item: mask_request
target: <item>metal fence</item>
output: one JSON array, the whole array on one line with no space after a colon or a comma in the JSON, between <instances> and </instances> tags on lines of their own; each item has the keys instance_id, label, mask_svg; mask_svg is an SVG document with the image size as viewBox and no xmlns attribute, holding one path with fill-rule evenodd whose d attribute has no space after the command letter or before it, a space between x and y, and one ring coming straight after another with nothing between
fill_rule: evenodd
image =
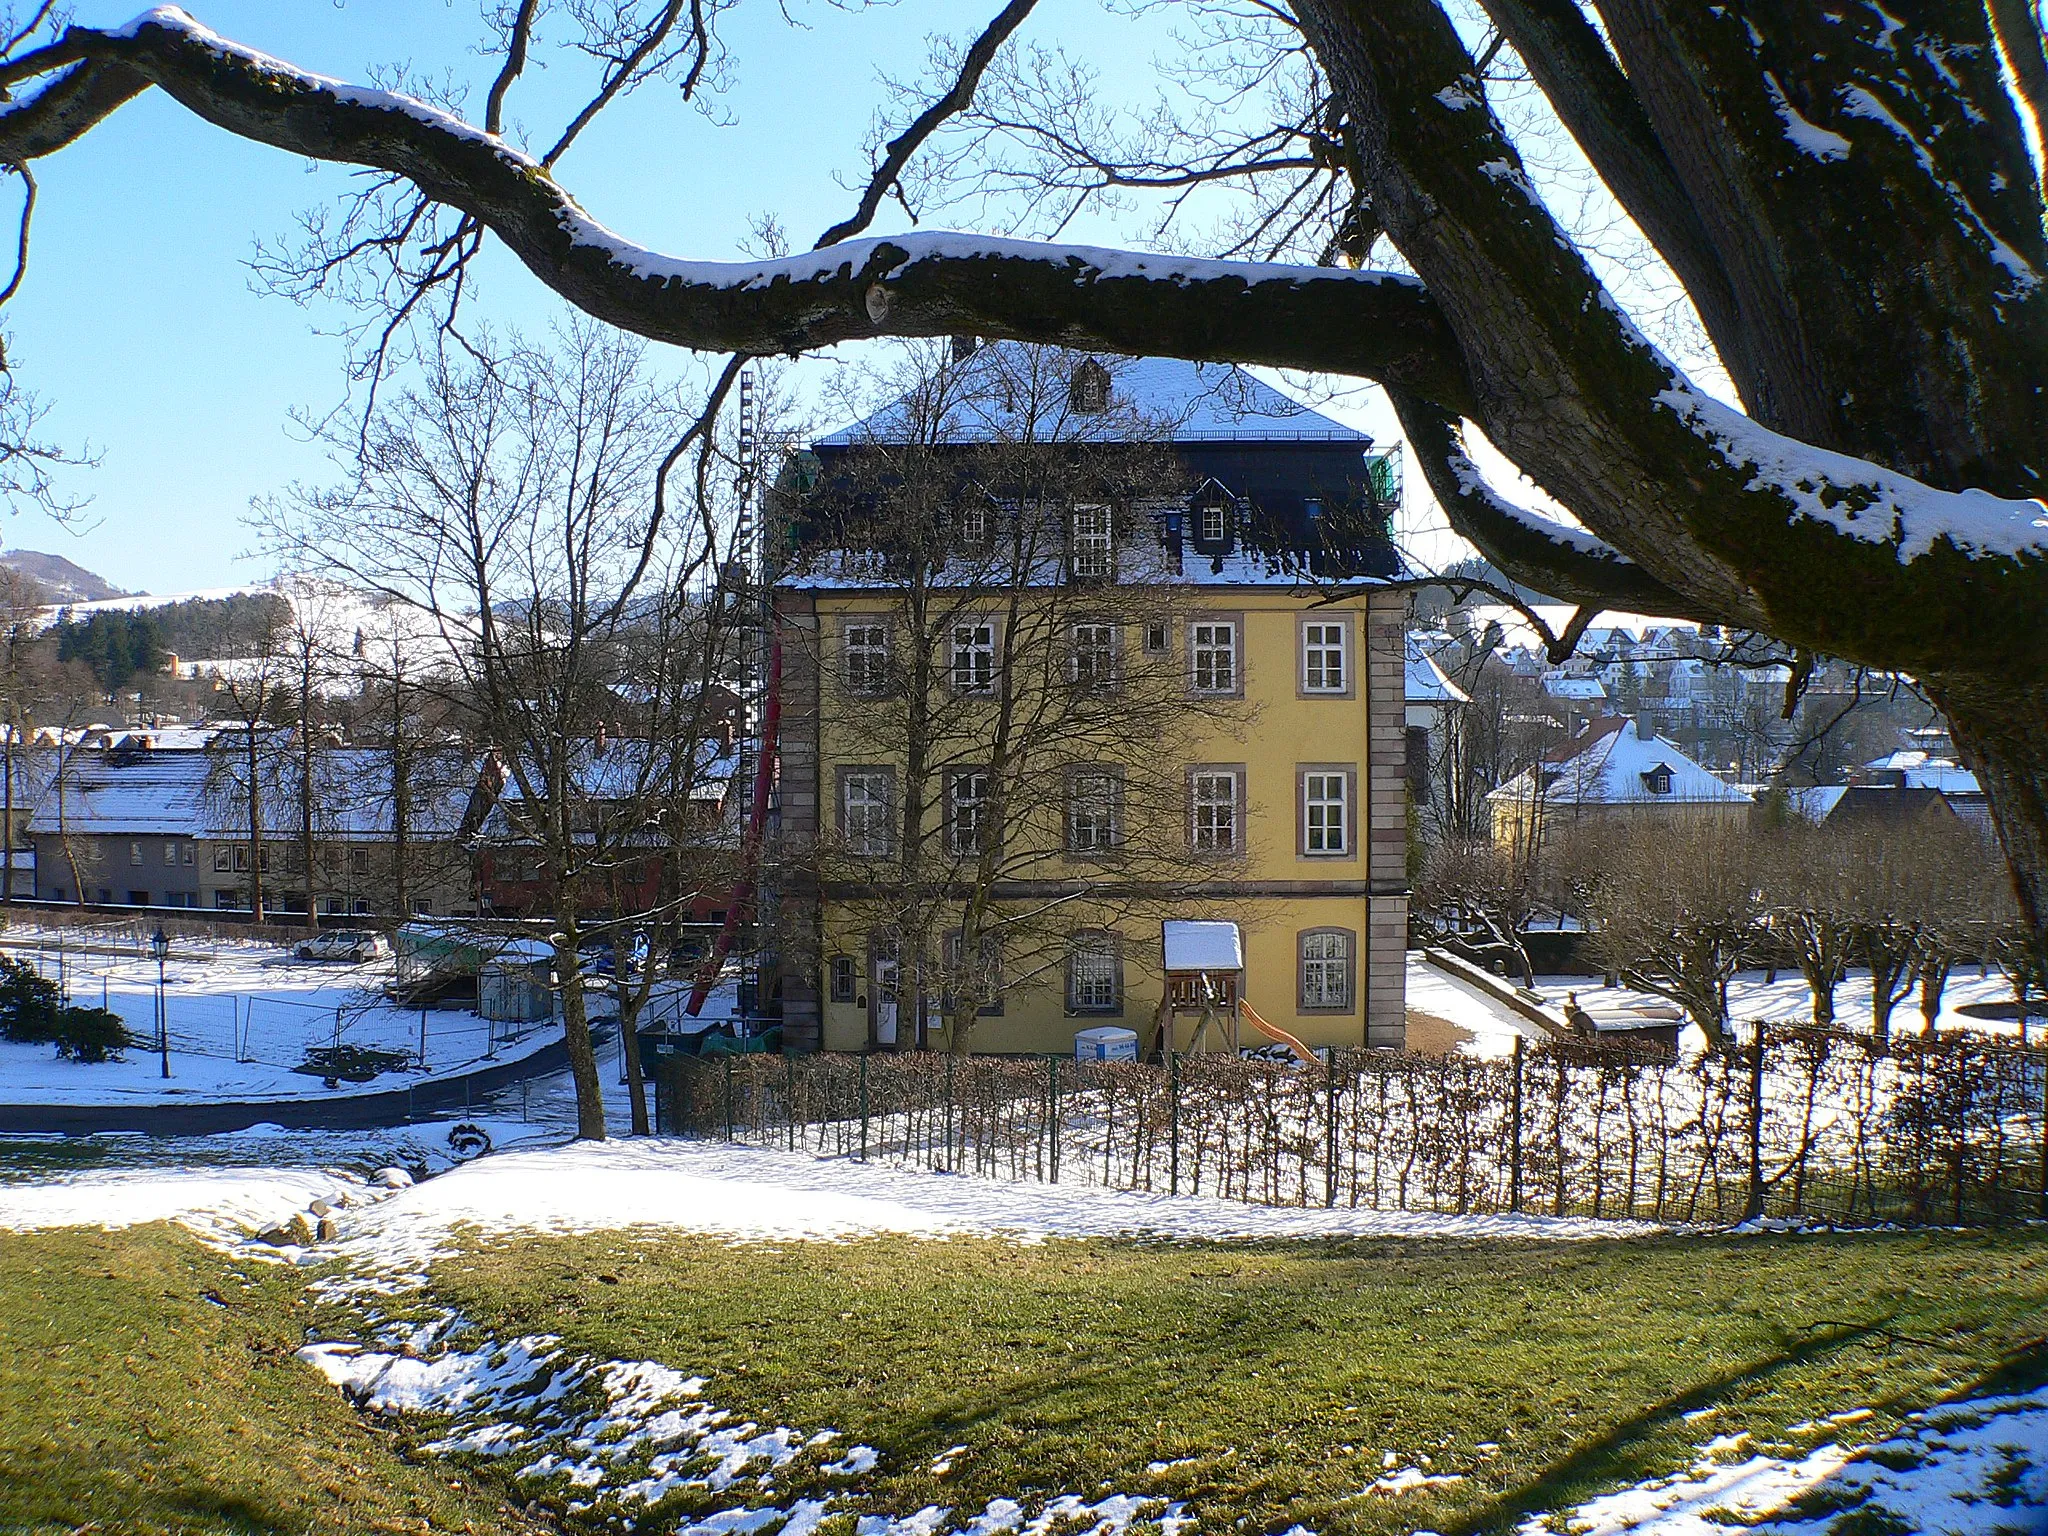
<instances>
[{"instance_id":1,"label":"metal fence","mask_svg":"<svg viewBox=\"0 0 2048 1536\"><path fill-rule=\"evenodd\" d=\"M1988 1224L2048 1215L2048 1053L1960 1037L1894 1040L1792 1027L1760 1027L1742 1050L1679 1060L1563 1043L1522 1044L1506 1059L1348 1051L1311 1066L1218 1056L1179 1056L1163 1065L932 1054L674 1058L658 1072L662 1127L675 1133L1012 1180L1077 1183L1287 1206L1340 1206L1464 1215L1515 1212L1721 1224L1767 1214L1853 1224Z\"/></svg>"}]
</instances>

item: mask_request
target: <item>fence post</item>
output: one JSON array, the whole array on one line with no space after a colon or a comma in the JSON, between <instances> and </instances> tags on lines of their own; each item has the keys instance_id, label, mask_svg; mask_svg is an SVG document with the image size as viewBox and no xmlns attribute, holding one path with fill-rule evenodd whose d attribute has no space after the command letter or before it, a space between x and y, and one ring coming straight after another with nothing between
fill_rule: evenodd
<instances>
[{"instance_id":1,"label":"fence post","mask_svg":"<svg viewBox=\"0 0 2048 1536\"><path fill-rule=\"evenodd\" d=\"M2048 1051L2044 1051L2041 1058L2042 1076L2042 1101L2040 1163L2041 1182L2040 1213L2043 1220L2048 1220Z\"/></svg>"},{"instance_id":2,"label":"fence post","mask_svg":"<svg viewBox=\"0 0 2048 1536\"><path fill-rule=\"evenodd\" d=\"M1178 1053L1169 1046L1169 1088L1170 1194L1178 1195L1180 1160L1180 1074Z\"/></svg>"},{"instance_id":3,"label":"fence post","mask_svg":"<svg viewBox=\"0 0 2048 1536\"><path fill-rule=\"evenodd\" d=\"M956 1171L954 1154L955 1077L956 1055L950 1048L946 1056L946 1096L944 1126L945 1146L943 1165L948 1172Z\"/></svg>"},{"instance_id":4,"label":"fence post","mask_svg":"<svg viewBox=\"0 0 2048 1536\"><path fill-rule=\"evenodd\" d=\"M1523 1152L1522 1120L1523 1116L1525 1038L1518 1033L1513 1042L1510 1112L1509 1212L1518 1214L1522 1208Z\"/></svg>"},{"instance_id":5,"label":"fence post","mask_svg":"<svg viewBox=\"0 0 2048 1536\"><path fill-rule=\"evenodd\" d=\"M733 1058L729 1053L723 1060L723 1078L725 1137L729 1142L734 1138Z\"/></svg>"},{"instance_id":6,"label":"fence post","mask_svg":"<svg viewBox=\"0 0 2048 1536\"><path fill-rule=\"evenodd\" d=\"M860 1121L860 1149L859 1160L866 1162L868 1152L869 1118L868 1069L869 1055L864 1051L859 1058L858 1090Z\"/></svg>"},{"instance_id":7,"label":"fence post","mask_svg":"<svg viewBox=\"0 0 2048 1536\"><path fill-rule=\"evenodd\" d=\"M1049 1182L1057 1184L1059 1171L1059 1088L1058 1079L1059 1057L1055 1055L1048 1055L1048 1142L1050 1175Z\"/></svg>"},{"instance_id":8,"label":"fence post","mask_svg":"<svg viewBox=\"0 0 2048 1536\"><path fill-rule=\"evenodd\" d=\"M1765 1029L1760 1021L1756 1026L1750 1048L1749 1121L1748 1128L1749 1150L1749 1169L1745 1219L1756 1219L1764 1214L1764 1183L1762 1163L1762 1142L1763 1092L1765 1053Z\"/></svg>"},{"instance_id":9,"label":"fence post","mask_svg":"<svg viewBox=\"0 0 2048 1536\"><path fill-rule=\"evenodd\" d=\"M1327 1070L1326 1091L1326 1208L1333 1208L1336 1201L1338 1181L1338 1133L1337 1122L1339 1102L1337 1048L1331 1046L1326 1061Z\"/></svg>"},{"instance_id":10,"label":"fence post","mask_svg":"<svg viewBox=\"0 0 2048 1536\"><path fill-rule=\"evenodd\" d=\"M419 1058L421 1070L425 1070L427 1062L427 1007L422 1006L420 1016L420 1031Z\"/></svg>"},{"instance_id":11,"label":"fence post","mask_svg":"<svg viewBox=\"0 0 2048 1536\"><path fill-rule=\"evenodd\" d=\"M788 1126L789 1150L793 1153L796 1149L797 1131L796 1126L795 1085L796 1071L794 1054L786 1051L785 1114Z\"/></svg>"}]
</instances>

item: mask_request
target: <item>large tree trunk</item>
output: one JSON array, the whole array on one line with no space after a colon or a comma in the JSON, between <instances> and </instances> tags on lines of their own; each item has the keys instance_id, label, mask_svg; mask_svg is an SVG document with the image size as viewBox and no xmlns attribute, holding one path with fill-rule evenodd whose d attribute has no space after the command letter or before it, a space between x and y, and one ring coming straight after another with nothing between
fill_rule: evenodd
<instances>
[{"instance_id":1,"label":"large tree trunk","mask_svg":"<svg viewBox=\"0 0 2048 1536\"><path fill-rule=\"evenodd\" d=\"M2037 679L1981 679L1945 675L1921 679L1928 692L1948 715L1957 749L1985 792L2024 922L2043 944L2048 944L2048 683Z\"/></svg>"}]
</instances>

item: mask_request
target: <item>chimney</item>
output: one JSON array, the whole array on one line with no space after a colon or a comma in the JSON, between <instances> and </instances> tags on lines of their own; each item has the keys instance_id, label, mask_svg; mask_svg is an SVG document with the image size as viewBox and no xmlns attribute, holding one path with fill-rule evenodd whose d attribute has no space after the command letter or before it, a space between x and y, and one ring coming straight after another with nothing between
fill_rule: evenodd
<instances>
[{"instance_id":1,"label":"chimney","mask_svg":"<svg viewBox=\"0 0 2048 1536\"><path fill-rule=\"evenodd\" d=\"M734 750L736 743L736 733L733 721L729 718L720 721L719 731L720 753L729 754Z\"/></svg>"},{"instance_id":2,"label":"chimney","mask_svg":"<svg viewBox=\"0 0 2048 1536\"><path fill-rule=\"evenodd\" d=\"M955 334L950 337L950 360L957 365L969 359L979 350L980 342L978 337L971 335Z\"/></svg>"},{"instance_id":3,"label":"chimney","mask_svg":"<svg viewBox=\"0 0 2048 1536\"><path fill-rule=\"evenodd\" d=\"M608 749L608 740L605 726L601 721L597 727L594 743L593 756L601 760L606 756Z\"/></svg>"}]
</instances>

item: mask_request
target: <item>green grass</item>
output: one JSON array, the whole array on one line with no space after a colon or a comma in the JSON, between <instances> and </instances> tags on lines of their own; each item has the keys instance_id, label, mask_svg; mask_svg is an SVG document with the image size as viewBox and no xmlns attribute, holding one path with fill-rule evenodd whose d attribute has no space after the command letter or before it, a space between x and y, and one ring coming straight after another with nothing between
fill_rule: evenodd
<instances>
[{"instance_id":1,"label":"green grass","mask_svg":"<svg viewBox=\"0 0 2048 1536\"><path fill-rule=\"evenodd\" d=\"M504 1506L498 1489L446 1464L407 1461L400 1438L366 1420L292 1353L304 1337L304 1273L276 1265L233 1266L174 1227L158 1226L108 1232L80 1229L0 1236L0 1532L242 1533L511 1532L538 1529Z\"/></svg>"},{"instance_id":2,"label":"green grass","mask_svg":"<svg viewBox=\"0 0 2048 1536\"><path fill-rule=\"evenodd\" d=\"M522 1237L443 1260L425 1303L452 1305L499 1337L545 1330L604 1357L655 1358L711 1378L707 1396L752 1418L808 1431L828 1426L881 1449L883 1462L857 1484L867 1510L906 1513L933 1502L972 1512L993 1496L1152 1494L1186 1500L1207 1530L1281 1531L1298 1522L1325 1533L1501 1529L1519 1516L1682 1467L1709 1436L1749 1431L1761 1445L1817 1443L1789 1425L1858 1406L1880 1411L1851 1432L1877 1439L1906 1411L1974 1385L2010 1389L2048 1378L2048 1232L1579 1244L1367 1242L1208 1245L888 1240L746 1247L678 1236ZM435 1426L371 1423L292 1355L308 1328L340 1333L360 1320L307 1301L305 1271L229 1263L171 1227L77 1231L0 1238L0 1531L351 1532L527 1529L506 1464L422 1460L409 1453ZM1465 1481L1399 1496L1358 1498L1389 1452ZM933 1476L931 1459L964 1443L950 1474ZM1816 1497L1837 1523L1869 1513ZM805 1491L800 1478L777 1478L778 1499Z\"/></svg>"},{"instance_id":3,"label":"green grass","mask_svg":"<svg viewBox=\"0 0 2048 1536\"><path fill-rule=\"evenodd\" d=\"M1692 1448L1719 1433L1799 1448L1819 1442L1790 1425L1854 1407L1880 1410L1851 1433L1876 1439L1904 1412L1975 1384L2014 1385L2047 1377L2048 1232L1576 1244L1346 1242L1204 1246L1070 1241L1039 1246L884 1239L772 1249L633 1235L514 1240L437 1265L434 1292L498 1335L547 1330L602 1356L657 1359L712 1378L706 1394L722 1406L805 1431L831 1426L884 1452L862 1486L876 1511L908 1512L930 1502L977 1510L991 1496L1121 1491L1184 1498L1209 1530L1243 1517L1251 1530L1391 1531L1488 1529L1689 1463ZM1385 1451L1465 1481L1396 1497L1355 1495L1380 1474ZM943 1479L927 1471L934 1457L960 1443L969 1447ZM1155 1475L1147 1464L1193 1459Z\"/></svg>"}]
</instances>

